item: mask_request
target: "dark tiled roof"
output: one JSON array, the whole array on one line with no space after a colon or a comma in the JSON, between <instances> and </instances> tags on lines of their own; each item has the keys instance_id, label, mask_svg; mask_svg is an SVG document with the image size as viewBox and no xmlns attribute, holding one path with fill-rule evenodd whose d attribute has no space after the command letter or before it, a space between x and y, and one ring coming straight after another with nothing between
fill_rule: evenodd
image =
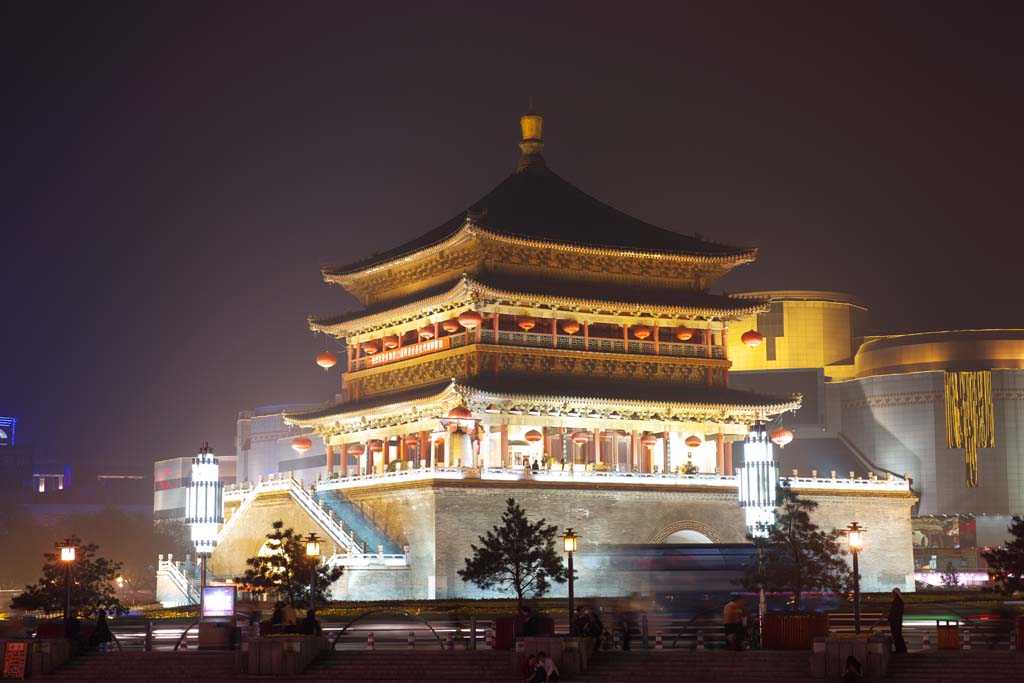
<instances>
[{"instance_id":1,"label":"dark tiled roof","mask_svg":"<svg viewBox=\"0 0 1024 683\"><path fill-rule=\"evenodd\" d=\"M374 396L352 401L328 404L321 408L309 411L286 412L286 418L300 420L309 420L341 414L370 410L386 405L425 399L440 393L452 383L447 380L403 391L380 396Z\"/></svg>"},{"instance_id":2,"label":"dark tiled roof","mask_svg":"<svg viewBox=\"0 0 1024 683\"><path fill-rule=\"evenodd\" d=\"M411 241L358 262L324 271L330 274L351 273L416 251L440 242L457 232L469 215L480 226L499 233L556 243L712 256L729 256L747 254L752 250L718 244L657 227L619 211L580 190L542 164L534 164L521 171L512 174L481 199L462 212L434 229Z\"/></svg>"}]
</instances>

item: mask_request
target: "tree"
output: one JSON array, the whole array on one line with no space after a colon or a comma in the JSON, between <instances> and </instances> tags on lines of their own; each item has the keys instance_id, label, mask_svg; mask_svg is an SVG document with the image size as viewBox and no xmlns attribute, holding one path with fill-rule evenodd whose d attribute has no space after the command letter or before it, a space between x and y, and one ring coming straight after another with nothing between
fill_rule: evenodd
<instances>
[{"instance_id":1,"label":"tree","mask_svg":"<svg viewBox=\"0 0 1024 683\"><path fill-rule=\"evenodd\" d=\"M1024 517L1015 514L1008 529L1011 538L1003 547L990 549L983 551L982 556L989 565L989 573L994 579L998 590L1009 594L1024 590Z\"/></svg>"},{"instance_id":2,"label":"tree","mask_svg":"<svg viewBox=\"0 0 1024 683\"><path fill-rule=\"evenodd\" d=\"M947 562L946 566L941 576L941 580L944 587L948 589L956 589L960 584L958 575L951 561Z\"/></svg>"},{"instance_id":3,"label":"tree","mask_svg":"<svg viewBox=\"0 0 1024 683\"><path fill-rule=\"evenodd\" d=\"M763 585L767 591L794 591L793 608L799 610L802 592L817 589L845 592L852 583L852 571L844 559L846 552L839 541L845 532L835 529L830 532L821 531L818 526L811 522L810 515L818 506L818 502L802 499L789 488L779 488L780 504L776 514L776 522L769 528L767 538L751 538L761 549L764 555ZM749 589L756 590L762 584L757 564L745 567L740 583Z\"/></svg>"},{"instance_id":4,"label":"tree","mask_svg":"<svg viewBox=\"0 0 1024 683\"><path fill-rule=\"evenodd\" d=\"M306 554L306 544L301 534L295 534L292 528L285 529L282 521L275 521L272 526L273 531L266 535L266 554L248 558L245 562L248 566L244 576L235 578L236 583L242 584L248 591L256 593L274 593L286 597L290 603L295 604L308 600L311 574L316 566L315 589L316 601L325 601L330 598L330 587L343 573L343 568L339 566L328 567L320 564L318 558L309 558Z\"/></svg>"},{"instance_id":5,"label":"tree","mask_svg":"<svg viewBox=\"0 0 1024 683\"><path fill-rule=\"evenodd\" d=\"M70 540L76 549L76 558L71 565L71 610L73 615L88 616L101 609L120 615L127 611L116 597L113 581L123 565L96 555L100 546L93 544L83 544L80 538L73 535ZM60 560L60 549L65 542L55 542L54 547L55 551L44 553L45 563L42 569L43 574L38 583L26 586L24 591L12 600L11 607L15 609L38 610L49 612L63 611L67 595L66 564Z\"/></svg>"},{"instance_id":6,"label":"tree","mask_svg":"<svg viewBox=\"0 0 1024 683\"><path fill-rule=\"evenodd\" d=\"M480 546L471 545L473 556L465 559L465 568L457 572L464 581L473 583L482 589L513 590L521 605L528 593L533 597L542 597L550 587L550 580L563 584L569 576L555 545L558 531L556 526L546 524L544 518L532 524L527 518L525 512L511 497L506 502L507 507L501 518L502 526L495 526L483 536L479 537Z\"/></svg>"}]
</instances>

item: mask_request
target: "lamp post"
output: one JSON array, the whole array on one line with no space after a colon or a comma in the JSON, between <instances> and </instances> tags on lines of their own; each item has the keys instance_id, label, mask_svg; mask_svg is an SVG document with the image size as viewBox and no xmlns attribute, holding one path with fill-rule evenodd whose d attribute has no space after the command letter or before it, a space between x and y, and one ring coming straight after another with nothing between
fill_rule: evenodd
<instances>
[{"instance_id":1,"label":"lamp post","mask_svg":"<svg viewBox=\"0 0 1024 683\"><path fill-rule=\"evenodd\" d=\"M64 563L65 571L66 599L64 613L64 617L65 629L67 629L71 614L71 600L72 596L71 575L71 567L76 558L76 549L69 537L60 549L60 559Z\"/></svg>"},{"instance_id":2,"label":"lamp post","mask_svg":"<svg viewBox=\"0 0 1024 683\"><path fill-rule=\"evenodd\" d=\"M863 534L865 530L855 520L847 527L847 532L849 547L852 554L852 565L854 577L854 617L855 633L860 635L860 597L859 574L859 553L863 546Z\"/></svg>"},{"instance_id":3,"label":"lamp post","mask_svg":"<svg viewBox=\"0 0 1024 683\"><path fill-rule=\"evenodd\" d=\"M578 547L578 536L574 534L572 528L567 528L563 538L563 547L568 556L568 599L569 631L570 635L575 635L575 623L574 614L575 610L574 599L574 579L573 556Z\"/></svg>"},{"instance_id":4,"label":"lamp post","mask_svg":"<svg viewBox=\"0 0 1024 683\"><path fill-rule=\"evenodd\" d=\"M310 562L311 566L309 593L309 608L315 618L315 587L316 577L320 555L320 540L316 534L311 531L306 540L306 555Z\"/></svg>"}]
</instances>

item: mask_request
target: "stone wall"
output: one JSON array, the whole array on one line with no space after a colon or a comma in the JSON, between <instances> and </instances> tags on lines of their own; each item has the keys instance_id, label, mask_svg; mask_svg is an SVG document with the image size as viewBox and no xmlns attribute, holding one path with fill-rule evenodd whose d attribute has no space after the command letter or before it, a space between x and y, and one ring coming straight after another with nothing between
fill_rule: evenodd
<instances>
[{"instance_id":1,"label":"stone wall","mask_svg":"<svg viewBox=\"0 0 1024 683\"><path fill-rule=\"evenodd\" d=\"M744 543L745 531L734 488L664 486L595 486L529 481L484 481L467 479L414 482L336 492L359 505L370 520L410 549L408 569L349 569L333 591L337 598L359 599L481 597L494 596L462 581L457 574L477 538L499 522L507 498L513 497L533 520L542 517L562 530L571 525L582 537L576 560L579 573L575 591L581 596L618 595L646 591L650 585L642 572L612 572L606 550L609 546L658 543L676 530L696 530L718 543ZM910 514L913 496L857 492L846 493L806 491L802 494L821 503L814 520L825 529L844 527L856 520L868 529L861 565L864 590L913 589ZM254 503L215 552L210 566L215 576L235 576L244 571L244 559L256 553L273 521L280 518L298 531L321 531L287 495L268 494ZM565 595L566 585L555 585L550 595Z\"/></svg>"}]
</instances>

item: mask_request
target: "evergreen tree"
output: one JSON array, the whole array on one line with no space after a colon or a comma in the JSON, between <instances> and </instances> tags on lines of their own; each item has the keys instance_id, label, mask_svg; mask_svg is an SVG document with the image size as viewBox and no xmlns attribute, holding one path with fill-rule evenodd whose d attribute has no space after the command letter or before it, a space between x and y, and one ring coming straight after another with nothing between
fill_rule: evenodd
<instances>
[{"instance_id":1,"label":"evergreen tree","mask_svg":"<svg viewBox=\"0 0 1024 683\"><path fill-rule=\"evenodd\" d=\"M982 556L989 565L989 574L993 577L998 590L1009 594L1024 590L1024 517L1015 514L1008 529L1011 538L1003 547L990 549L983 551Z\"/></svg>"},{"instance_id":2,"label":"evergreen tree","mask_svg":"<svg viewBox=\"0 0 1024 683\"><path fill-rule=\"evenodd\" d=\"M97 556L98 546L94 544L83 544L80 538L74 535L69 539L76 550L76 558L71 564L71 615L90 616L100 609L119 615L127 612L115 595L114 581L123 564ZM42 569L43 574L38 583L26 586L24 591L12 600L11 607L15 609L62 612L67 599L66 563L60 560L60 548L66 544L59 541L54 543L54 552L44 553L45 564Z\"/></svg>"},{"instance_id":3,"label":"evergreen tree","mask_svg":"<svg viewBox=\"0 0 1024 683\"><path fill-rule=\"evenodd\" d=\"M521 604L527 596L542 597L550 587L550 580L563 584L568 577L562 558L556 549L557 526L547 524L543 518L532 524L523 509L510 497L499 526L495 526L479 539L480 546L472 545L473 556L465 559L465 568L457 572L464 581L473 583L482 589L513 590Z\"/></svg>"},{"instance_id":4,"label":"evergreen tree","mask_svg":"<svg viewBox=\"0 0 1024 683\"><path fill-rule=\"evenodd\" d=\"M328 567L319 562L319 558L311 558L306 556L306 542L290 528L285 529L282 521L275 521L272 526L273 532L266 534L268 554L251 557L245 561L248 566L244 576L234 578L245 590L255 593L269 593L287 597L288 603L297 604L308 600L311 573L316 565L316 574L314 588L317 601L325 601L330 598L330 587L343 573L343 568L338 566Z\"/></svg>"},{"instance_id":5,"label":"evergreen tree","mask_svg":"<svg viewBox=\"0 0 1024 683\"><path fill-rule=\"evenodd\" d=\"M758 590L763 580L764 588L769 591L792 591L794 596L793 608L799 610L802 592L815 589L842 592L849 590L853 579L852 572L845 559L846 551L842 548L841 539L844 534L842 530L823 531L811 521L810 515L818 506L817 502L804 499L788 488L779 488L779 503L775 523L769 528L767 538L750 538L755 544L759 545L764 557L762 578L756 563L745 567L739 583L749 590Z\"/></svg>"},{"instance_id":6,"label":"evergreen tree","mask_svg":"<svg viewBox=\"0 0 1024 683\"><path fill-rule=\"evenodd\" d=\"M944 587L948 589L953 589L959 587L960 584L958 575L952 562L947 562L946 566L941 576L941 580Z\"/></svg>"}]
</instances>

